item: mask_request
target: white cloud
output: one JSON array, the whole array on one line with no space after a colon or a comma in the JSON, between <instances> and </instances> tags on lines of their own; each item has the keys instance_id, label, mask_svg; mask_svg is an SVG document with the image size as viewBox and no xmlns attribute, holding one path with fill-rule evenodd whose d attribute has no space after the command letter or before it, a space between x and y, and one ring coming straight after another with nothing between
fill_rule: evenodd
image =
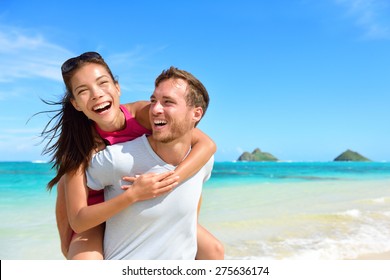
<instances>
[{"instance_id":1,"label":"white cloud","mask_svg":"<svg viewBox=\"0 0 390 280\"><path fill-rule=\"evenodd\" d=\"M8 26L0 25L0 82L12 82L20 78L37 78L35 77L45 78L58 81L61 81L60 68L61 64L64 60L72 55L70 52L63 48L49 42L40 34L31 34L31 31Z\"/></svg>"},{"instance_id":2,"label":"white cloud","mask_svg":"<svg viewBox=\"0 0 390 280\"><path fill-rule=\"evenodd\" d=\"M0 139L6 139L10 136L15 136L26 135L34 134L37 135L41 132L41 129L39 128L30 128L26 129L22 128L16 128L12 129L3 129L5 130L1 133L4 133L3 136L0 136ZM4 136L4 135L8 135L9 136Z\"/></svg>"},{"instance_id":3,"label":"white cloud","mask_svg":"<svg viewBox=\"0 0 390 280\"><path fill-rule=\"evenodd\" d=\"M387 1L379 0L334 0L337 4L346 8L347 12L347 16L353 18L357 26L361 27L364 31L364 37L370 39L390 39L390 19L388 15L389 10L389 5Z\"/></svg>"}]
</instances>

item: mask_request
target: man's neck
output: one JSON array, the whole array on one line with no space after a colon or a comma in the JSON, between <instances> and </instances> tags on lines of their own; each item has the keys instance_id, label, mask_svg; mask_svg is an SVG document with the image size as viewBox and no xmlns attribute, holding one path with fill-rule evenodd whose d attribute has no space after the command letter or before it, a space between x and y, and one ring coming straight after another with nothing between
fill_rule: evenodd
<instances>
[{"instance_id":1,"label":"man's neck","mask_svg":"<svg viewBox=\"0 0 390 280\"><path fill-rule=\"evenodd\" d=\"M165 162L174 166L179 165L185 158L188 154L190 150L191 146L191 138L185 139L180 139L166 143L158 142L153 139L153 136L149 136L148 139L149 143L156 154Z\"/></svg>"}]
</instances>

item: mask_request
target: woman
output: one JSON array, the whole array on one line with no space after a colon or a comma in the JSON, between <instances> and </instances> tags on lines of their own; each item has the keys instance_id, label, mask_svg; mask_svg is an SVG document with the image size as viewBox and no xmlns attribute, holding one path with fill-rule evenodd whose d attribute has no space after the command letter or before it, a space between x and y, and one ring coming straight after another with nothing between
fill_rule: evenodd
<instances>
[{"instance_id":1,"label":"woman","mask_svg":"<svg viewBox=\"0 0 390 280\"><path fill-rule=\"evenodd\" d=\"M58 183L59 199L63 196L62 188L65 192L69 220L71 225L78 233L72 235L69 249L66 254L68 259L103 259L102 243L104 229L103 222L135 201L153 198L169 191L179 183L198 171L208 160L215 151L215 145L208 137L198 130L195 135L192 142L193 149L189 155L177 168L174 174L151 174L129 179L134 183L120 196L109 201L102 202L101 193L96 196L92 196L86 185L84 172L93 152L103 148L105 143L112 144L133 139L150 131L148 111L149 102L139 102L123 105L119 105L120 88L111 71L101 56L95 52L87 52L77 57L71 58L64 63L61 68L64 82L67 90L61 103L62 107L45 128L42 133L49 141L43 152L53 154L52 161L57 170L57 174L48 184L49 190ZM223 246L206 230L198 224L198 259L223 259ZM100 220L92 220L88 214L92 211L99 211ZM55 119L56 121L50 129L49 126ZM62 235L62 242L66 243ZM52 143L57 136L58 140ZM57 221L60 227L61 221Z\"/></svg>"}]
</instances>

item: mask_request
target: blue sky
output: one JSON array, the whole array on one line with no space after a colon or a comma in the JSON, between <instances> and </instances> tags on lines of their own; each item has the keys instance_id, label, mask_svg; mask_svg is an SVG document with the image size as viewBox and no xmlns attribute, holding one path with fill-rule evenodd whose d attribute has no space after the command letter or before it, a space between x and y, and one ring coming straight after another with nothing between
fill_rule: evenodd
<instances>
[{"instance_id":1,"label":"blue sky","mask_svg":"<svg viewBox=\"0 0 390 280\"><path fill-rule=\"evenodd\" d=\"M251 151L257 148L271 153L281 160L304 161L330 161L347 149L352 149L375 161L390 161L390 3L385 0L343 0L207 1L203 0L189 1L54 1L0 0L0 161L48 160L40 154L43 146L37 136L49 118L44 114L26 122L33 114L49 108L40 99L58 100L64 91L60 71L61 64L68 58L86 51L98 51L103 55L118 78L122 88L122 102L149 99L155 77L164 69L172 65L190 71L205 84L211 97L210 107L199 127L214 139L218 146L216 161L235 161L243 151Z\"/></svg>"}]
</instances>

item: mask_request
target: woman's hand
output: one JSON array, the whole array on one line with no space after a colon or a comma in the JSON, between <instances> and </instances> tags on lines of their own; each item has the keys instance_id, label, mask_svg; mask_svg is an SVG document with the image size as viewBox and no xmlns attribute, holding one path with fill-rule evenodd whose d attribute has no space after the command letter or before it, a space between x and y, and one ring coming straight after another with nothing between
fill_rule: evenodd
<instances>
[{"instance_id":1,"label":"woman's hand","mask_svg":"<svg viewBox=\"0 0 390 280\"><path fill-rule=\"evenodd\" d=\"M128 192L132 202L141 201L151 199L160 196L169 192L178 185L179 176L172 176L174 173L174 171L168 171L170 172L160 173L161 174L151 173L144 174L134 177L123 177L122 180L133 183L130 185L123 185L121 188L127 192Z\"/></svg>"}]
</instances>

